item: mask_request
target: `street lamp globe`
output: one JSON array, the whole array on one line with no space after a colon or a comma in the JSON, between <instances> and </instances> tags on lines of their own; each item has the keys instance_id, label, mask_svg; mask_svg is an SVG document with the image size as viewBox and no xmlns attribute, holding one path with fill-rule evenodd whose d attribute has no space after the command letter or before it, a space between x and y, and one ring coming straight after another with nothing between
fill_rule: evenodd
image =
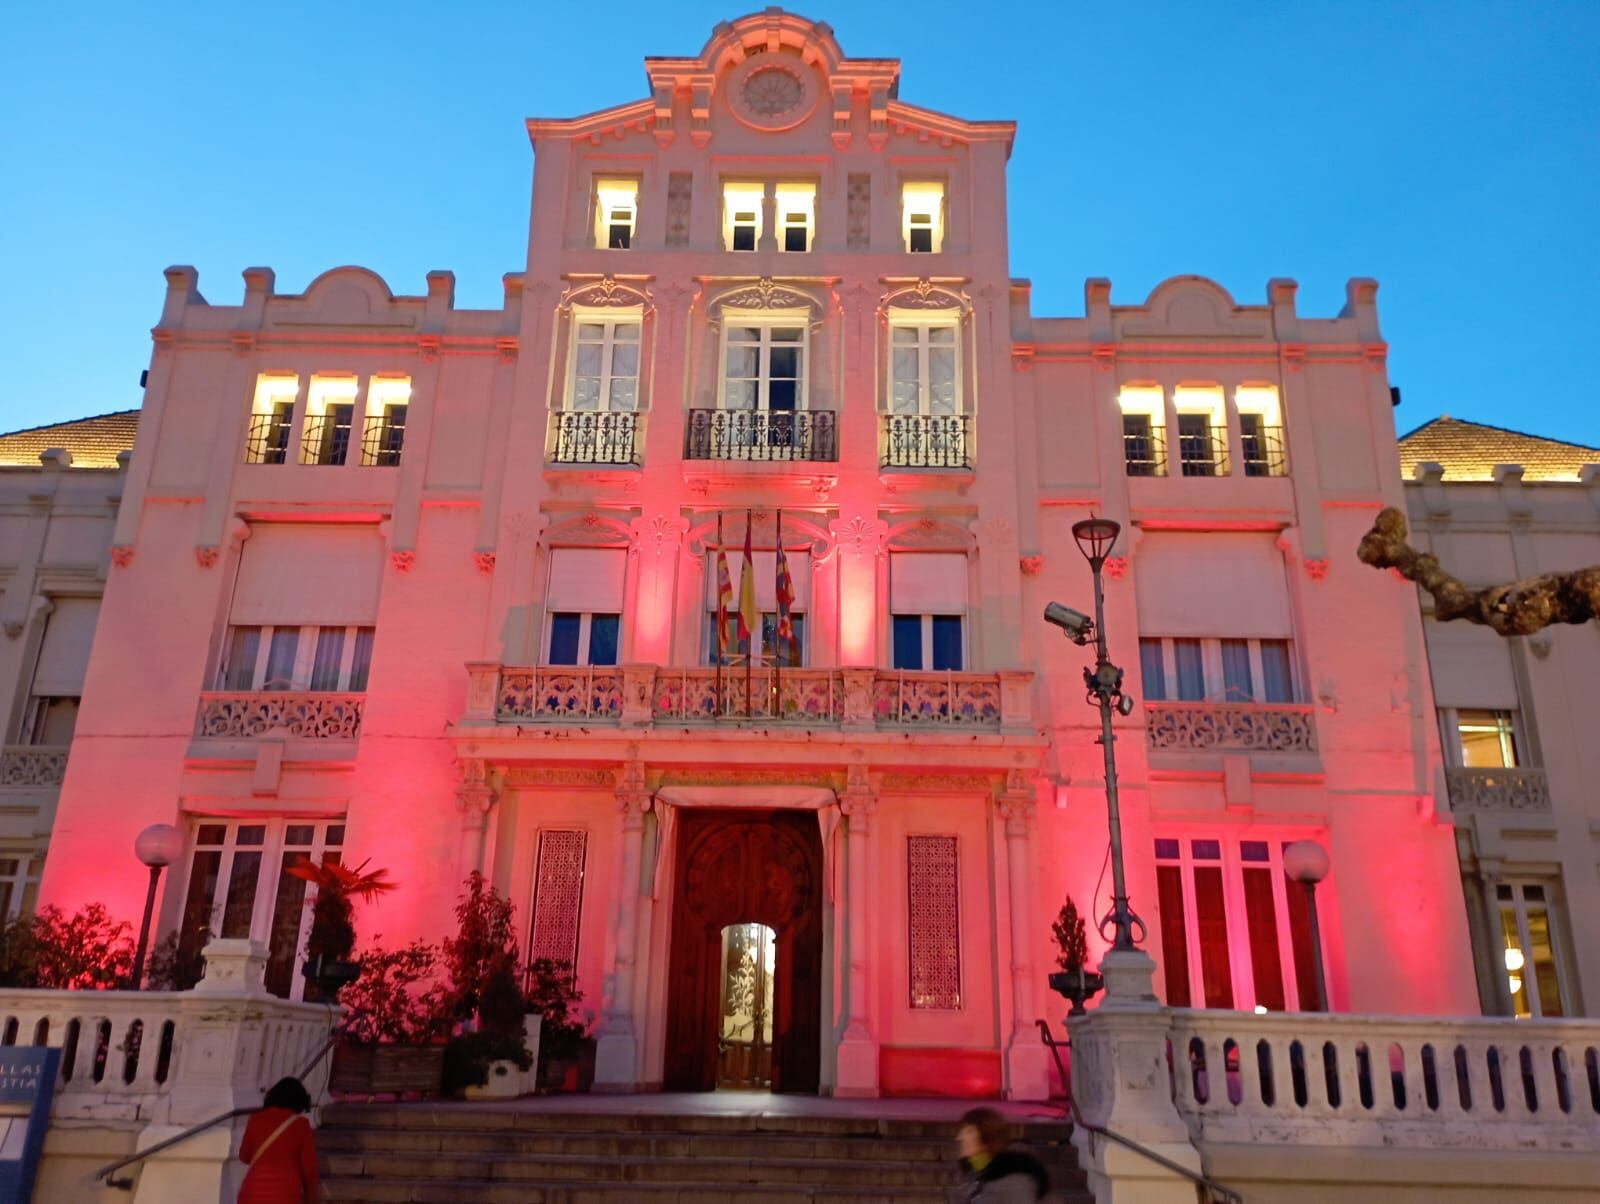
<instances>
[{"instance_id":1,"label":"street lamp globe","mask_svg":"<svg viewBox=\"0 0 1600 1204\"><path fill-rule=\"evenodd\" d=\"M1113 520L1093 516L1073 524L1072 533L1082 552L1094 570L1098 572L1103 566L1120 532L1120 525Z\"/></svg>"},{"instance_id":2,"label":"street lamp globe","mask_svg":"<svg viewBox=\"0 0 1600 1204\"><path fill-rule=\"evenodd\" d=\"M1331 868L1329 853L1321 844L1312 840L1300 840L1289 844L1284 848L1283 861L1285 873L1294 881L1313 886L1325 879Z\"/></svg>"},{"instance_id":3,"label":"street lamp globe","mask_svg":"<svg viewBox=\"0 0 1600 1204\"><path fill-rule=\"evenodd\" d=\"M136 855L143 864L153 869L168 866L178 860L182 853L183 841L181 833L172 824L156 823L147 827L137 835L134 848Z\"/></svg>"}]
</instances>

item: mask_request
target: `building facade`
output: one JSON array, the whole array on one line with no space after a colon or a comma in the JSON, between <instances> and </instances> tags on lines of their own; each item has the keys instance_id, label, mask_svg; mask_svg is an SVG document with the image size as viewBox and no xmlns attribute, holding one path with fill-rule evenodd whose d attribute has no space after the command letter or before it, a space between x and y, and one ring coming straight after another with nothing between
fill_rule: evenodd
<instances>
[{"instance_id":1,"label":"building facade","mask_svg":"<svg viewBox=\"0 0 1600 1204\"><path fill-rule=\"evenodd\" d=\"M1381 506L1404 504L1373 281L1353 280L1339 316L1302 318L1286 279L1248 306L1199 277L1169 279L1140 304L1113 304L1108 281L1087 282L1083 317L1038 318L1011 267L1004 218L1011 123L957 119L898 99L898 60L846 58L828 26L771 10L719 26L696 57L647 59L649 97L582 118L528 122L535 158L528 258L493 311L456 308L448 272L409 297L357 267L330 270L300 294L278 293L270 269L248 269L239 305L207 303L192 268L170 269L137 439L108 558L109 574L40 898L137 916L146 882L132 840L150 822L179 824L190 847L165 884L159 923L187 943L249 934L270 945L269 986L293 994L307 899L284 865L329 853L387 868L402 888L359 914L366 941L442 936L463 876L480 869L515 901L528 955L571 962L596 1017L599 1086L615 1089L766 1084L794 1091L1045 1095L1051 1071L1034 1022L1057 1014L1050 921L1069 893L1091 922L1108 907L1106 814L1097 714L1083 702L1085 652L1039 618L1049 600L1092 610L1092 579L1070 527L1093 513L1123 525L1107 569L1106 629L1138 706L1116 726L1131 894L1172 1005L1291 1011L1318 1006L1305 896L1282 873L1285 843L1321 840L1334 869L1318 893L1328 1000L1333 1009L1415 1014L1467 1013L1478 1006L1421 622L1410 586L1356 564L1352 549ZM736 609L749 571L748 636L719 629L719 549Z\"/></svg>"},{"instance_id":2,"label":"building facade","mask_svg":"<svg viewBox=\"0 0 1600 1204\"><path fill-rule=\"evenodd\" d=\"M1600 993L1600 878L1596 872L1600 817L1593 784L1600 773L1597 751L1586 735L1595 682L1600 679L1600 636L1593 625L1552 627L1530 637L1506 639L1467 623L1437 623L1423 594L1424 622L1446 760L1447 793L1453 813L1484 1014L1538 1017L1585 1016ZM1400 443L1413 545L1430 551L1468 585L1487 586L1600 563L1600 451L1443 417L1407 435Z\"/></svg>"}]
</instances>

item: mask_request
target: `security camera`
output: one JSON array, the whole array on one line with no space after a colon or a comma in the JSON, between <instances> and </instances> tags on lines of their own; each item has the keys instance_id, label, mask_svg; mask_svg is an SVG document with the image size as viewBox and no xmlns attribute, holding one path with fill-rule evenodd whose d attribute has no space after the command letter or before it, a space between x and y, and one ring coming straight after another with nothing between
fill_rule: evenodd
<instances>
[{"instance_id":1,"label":"security camera","mask_svg":"<svg viewBox=\"0 0 1600 1204\"><path fill-rule=\"evenodd\" d=\"M1081 643L1088 639L1093 629L1093 620L1087 615L1052 601L1045 609L1044 616L1046 621L1060 628L1075 641Z\"/></svg>"}]
</instances>

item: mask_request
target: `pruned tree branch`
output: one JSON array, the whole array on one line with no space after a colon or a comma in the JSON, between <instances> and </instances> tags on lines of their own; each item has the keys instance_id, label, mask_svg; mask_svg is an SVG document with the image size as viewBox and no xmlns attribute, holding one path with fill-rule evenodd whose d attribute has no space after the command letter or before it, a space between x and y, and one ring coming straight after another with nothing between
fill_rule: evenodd
<instances>
[{"instance_id":1,"label":"pruned tree branch","mask_svg":"<svg viewBox=\"0 0 1600 1204\"><path fill-rule=\"evenodd\" d=\"M1563 573L1550 573L1503 585L1472 589L1443 569L1436 556L1416 550L1408 544L1406 519L1398 509L1385 507L1359 545L1358 559L1375 568L1392 568L1430 594L1435 602L1435 617L1442 621L1460 619L1487 626L1503 636L1530 635L1554 624L1581 624L1600 616L1600 565Z\"/></svg>"}]
</instances>

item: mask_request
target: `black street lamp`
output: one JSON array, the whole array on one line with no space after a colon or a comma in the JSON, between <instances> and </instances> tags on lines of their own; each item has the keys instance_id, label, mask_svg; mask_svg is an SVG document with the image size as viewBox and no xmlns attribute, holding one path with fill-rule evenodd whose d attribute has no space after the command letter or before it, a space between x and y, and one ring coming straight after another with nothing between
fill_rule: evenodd
<instances>
[{"instance_id":1,"label":"black street lamp","mask_svg":"<svg viewBox=\"0 0 1600 1204\"><path fill-rule=\"evenodd\" d=\"M135 854L150 870L148 889L131 978L130 989L141 989L155 901L161 870L180 857L183 849L183 838L177 829L170 824L158 823L147 827L136 837Z\"/></svg>"},{"instance_id":2,"label":"black street lamp","mask_svg":"<svg viewBox=\"0 0 1600 1204\"><path fill-rule=\"evenodd\" d=\"M1123 670L1109 661L1104 626L1103 585L1102 570L1120 532L1120 524L1108 519L1094 517L1074 523L1071 531L1091 568L1094 584L1095 615L1093 619L1054 602L1047 607L1043 616L1080 646L1095 643L1096 664L1083 670L1088 702L1100 711L1113 884L1112 908L1096 926L1102 937L1110 939L1113 950L1131 951L1148 935L1144 922L1131 910L1126 887L1113 734L1113 711L1126 716L1133 710L1134 700L1122 692Z\"/></svg>"},{"instance_id":3,"label":"black street lamp","mask_svg":"<svg viewBox=\"0 0 1600 1204\"><path fill-rule=\"evenodd\" d=\"M1288 877L1304 886L1306 892L1311 943L1316 972L1317 1010L1330 1011L1325 975L1315 888L1329 873L1331 864L1328 852L1320 843L1312 840L1299 840L1286 845L1283 855L1285 873Z\"/></svg>"}]
</instances>

